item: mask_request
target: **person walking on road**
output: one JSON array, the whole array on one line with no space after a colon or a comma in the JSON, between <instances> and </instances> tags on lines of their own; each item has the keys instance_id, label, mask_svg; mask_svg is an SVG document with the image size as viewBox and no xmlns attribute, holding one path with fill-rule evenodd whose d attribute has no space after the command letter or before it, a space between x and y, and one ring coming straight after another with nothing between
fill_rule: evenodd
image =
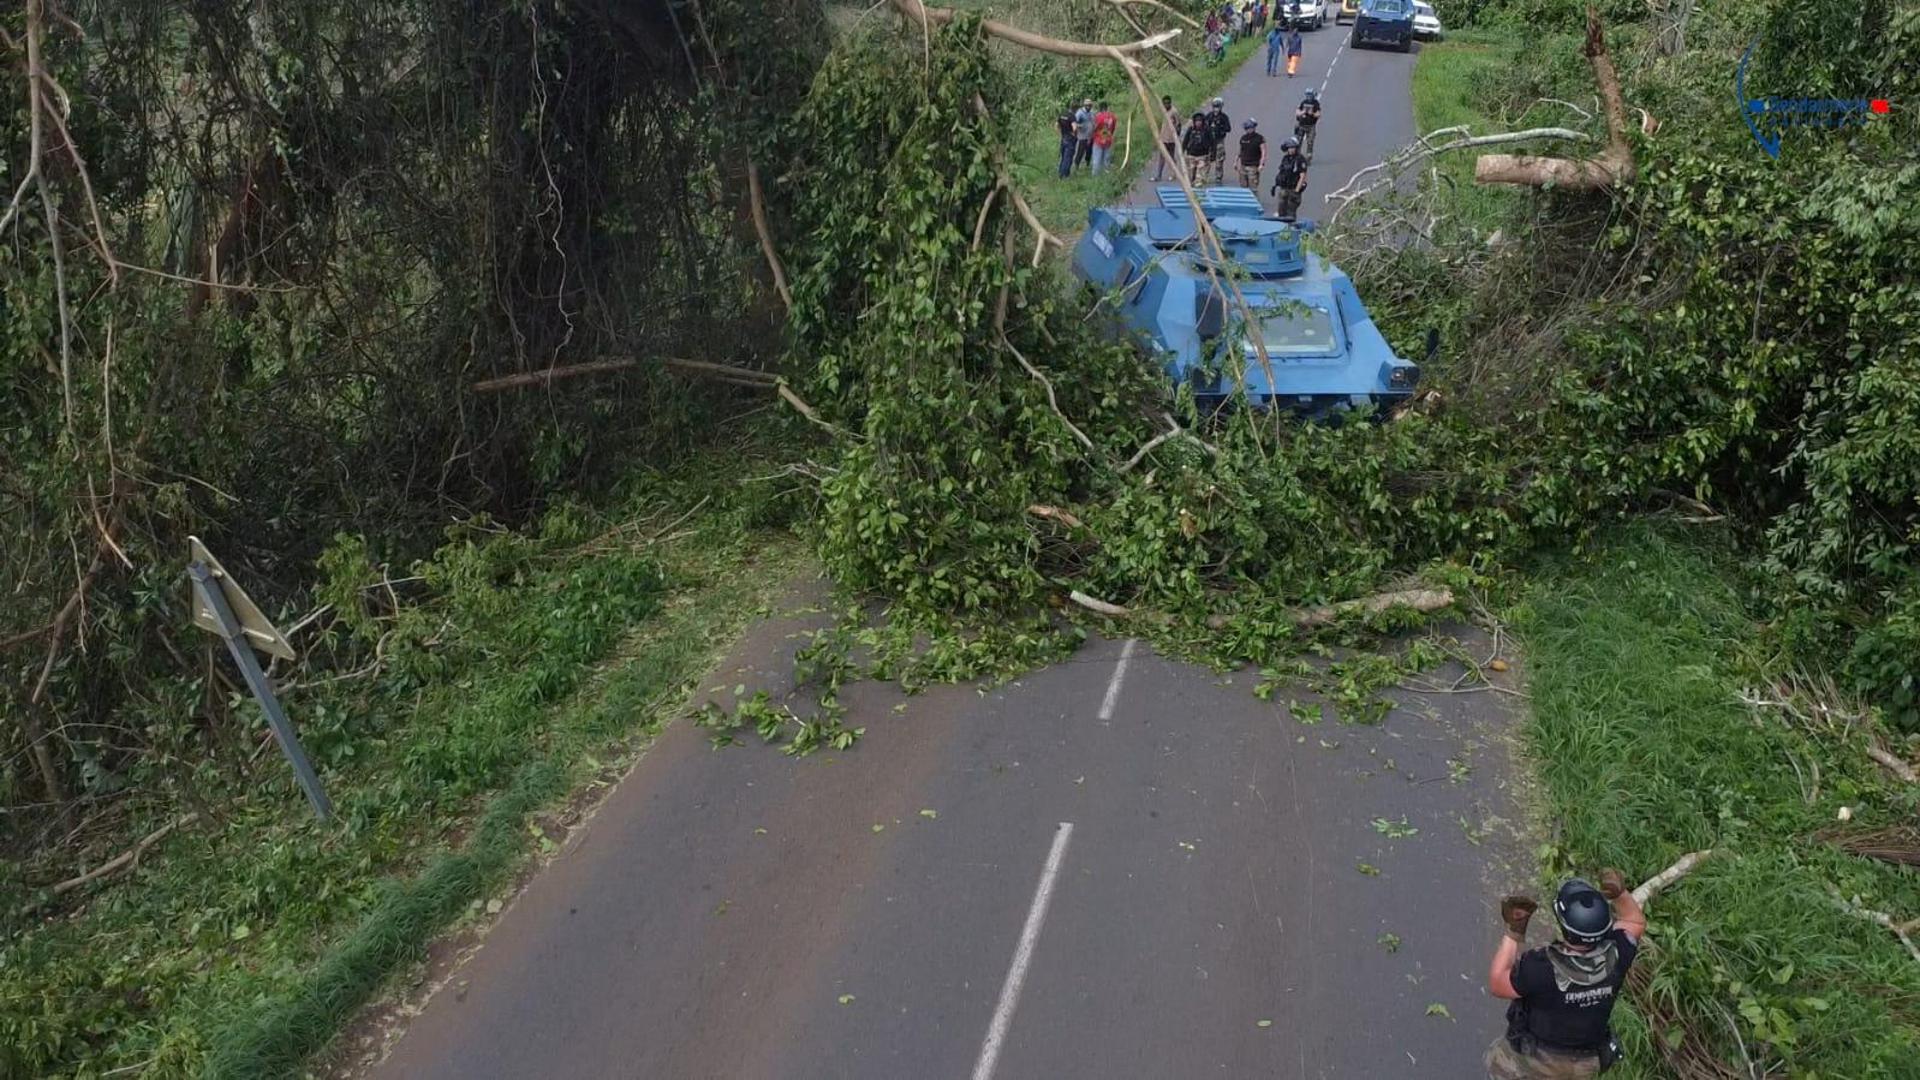
<instances>
[{"instance_id":1,"label":"person walking on road","mask_svg":"<svg viewBox=\"0 0 1920 1080\"><path fill-rule=\"evenodd\" d=\"M1285 36L1279 25L1275 23L1267 32L1265 37L1266 47L1266 74L1270 77L1277 77Z\"/></svg>"},{"instance_id":2,"label":"person walking on road","mask_svg":"<svg viewBox=\"0 0 1920 1080\"><path fill-rule=\"evenodd\" d=\"M1187 128L1182 145L1189 173L1189 183L1197 188L1205 182L1213 147L1212 127L1205 112L1195 111Z\"/></svg>"},{"instance_id":3,"label":"person walking on road","mask_svg":"<svg viewBox=\"0 0 1920 1080\"><path fill-rule=\"evenodd\" d=\"M1310 162L1312 158L1316 131L1321 114L1321 106L1315 91L1308 90L1296 111L1294 135L1301 142L1301 156Z\"/></svg>"},{"instance_id":4,"label":"person walking on road","mask_svg":"<svg viewBox=\"0 0 1920 1080\"><path fill-rule=\"evenodd\" d=\"M1224 110L1224 99L1217 97L1212 100L1211 109L1206 118L1208 123L1211 142L1210 164L1214 184L1224 184L1224 172L1227 150L1232 131L1231 120Z\"/></svg>"},{"instance_id":5,"label":"person walking on road","mask_svg":"<svg viewBox=\"0 0 1920 1080\"><path fill-rule=\"evenodd\" d=\"M1159 139L1165 154L1157 159L1154 179L1157 184L1164 179L1167 162L1172 161L1178 169L1178 146L1181 135L1180 115L1174 107L1172 97L1163 95L1161 102L1162 117L1159 127Z\"/></svg>"},{"instance_id":6,"label":"person walking on road","mask_svg":"<svg viewBox=\"0 0 1920 1080\"><path fill-rule=\"evenodd\" d=\"M1287 54L1287 73L1290 78L1297 76L1301 56L1303 49L1303 41L1299 28L1296 24L1288 32L1285 46Z\"/></svg>"},{"instance_id":7,"label":"person walking on road","mask_svg":"<svg viewBox=\"0 0 1920 1080\"><path fill-rule=\"evenodd\" d=\"M1070 101L1056 118L1056 124L1059 140L1059 156L1058 173L1060 178L1068 178L1071 174L1077 147L1077 140L1075 124L1075 111Z\"/></svg>"},{"instance_id":8,"label":"person walking on road","mask_svg":"<svg viewBox=\"0 0 1920 1080\"><path fill-rule=\"evenodd\" d=\"M1269 193L1276 197L1276 218L1291 222L1296 220L1303 193L1307 185L1307 169L1305 161L1299 152L1299 141L1289 137L1281 143L1282 155L1276 166L1275 180Z\"/></svg>"},{"instance_id":9,"label":"person walking on road","mask_svg":"<svg viewBox=\"0 0 1920 1080\"><path fill-rule=\"evenodd\" d=\"M1266 138L1257 131L1257 121L1249 117L1243 123L1243 133L1240 137L1237 180L1240 185L1257 194L1262 173L1267 161L1268 148Z\"/></svg>"},{"instance_id":10,"label":"person walking on road","mask_svg":"<svg viewBox=\"0 0 1920 1080\"><path fill-rule=\"evenodd\" d=\"M1552 906L1561 939L1550 945L1523 951L1527 925L1538 904L1527 896L1507 896L1500 905L1505 934L1490 963L1487 988L1493 996L1509 1000L1506 1032L1492 1043L1483 1060L1490 1080L1582 1080L1608 1069L1620 1056L1607 1022L1646 930L1646 917L1619 870L1602 870L1599 887L1577 877L1562 884Z\"/></svg>"},{"instance_id":11,"label":"person walking on road","mask_svg":"<svg viewBox=\"0 0 1920 1080\"><path fill-rule=\"evenodd\" d=\"M1074 125L1076 144L1074 162L1076 166L1086 165L1090 167L1093 129L1094 105L1092 99L1085 99L1074 115Z\"/></svg>"},{"instance_id":12,"label":"person walking on road","mask_svg":"<svg viewBox=\"0 0 1920 1080\"><path fill-rule=\"evenodd\" d=\"M1104 172L1114 143L1117 124L1117 117L1110 110L1106 102L1101 102L1093 120L1091 171L1095 176Z\"/></svg>"}]
</instances>

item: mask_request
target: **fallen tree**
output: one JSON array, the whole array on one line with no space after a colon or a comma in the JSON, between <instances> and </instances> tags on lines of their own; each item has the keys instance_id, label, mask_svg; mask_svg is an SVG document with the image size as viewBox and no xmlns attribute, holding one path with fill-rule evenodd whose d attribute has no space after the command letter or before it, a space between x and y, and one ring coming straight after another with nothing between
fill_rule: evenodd
<instances>
[{"instance_id":1,"label":"fallen tree","mask_svg":"<svg viewBox=\"0 0 1920 1080\"><path fill-rule=\"evenodd\" d=\"M1592 67L1608 135L1606 147L1592 159L1574 159L1502 154L1482 155L1475 163L1476 183L1592 190L1607 188L1633 180L1636 168L1626 133L1626 113L1619 78L1606 45L1603 27L1597 10L1589 4L1584 54Z\"/></svg>"}]
</instances>

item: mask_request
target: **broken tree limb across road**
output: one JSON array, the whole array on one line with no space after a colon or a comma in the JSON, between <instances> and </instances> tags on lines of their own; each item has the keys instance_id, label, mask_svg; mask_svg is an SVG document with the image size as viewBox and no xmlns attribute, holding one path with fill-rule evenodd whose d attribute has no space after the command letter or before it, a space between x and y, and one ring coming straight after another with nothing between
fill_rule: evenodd
<instances>
[{"instance_id":1,"label":"broken tree limb across road","mask_svg":"<svg viewBox=\"0 0 1920 1080\"><path fill-rule=\"evenodd\" d=\"M1630 181L1636 173L1627 133L1626 109L1618 75L1607 49L1602 21L1596 9L1589 5L1584 52L1593 71L1607 133L1606 143L1598 155L1585 159L1486 153L1476 160L1474 178L1477 183L1556 188L1570 190L1597 190ZM1327 202L1337 204L1330 220L1335 221L1353 203L1383 188L1392 188L1407 171L1424 167L1429 158L1456 151L1539 140L1592 141L1588 133L1557 126L1474 135L1469 125L1459 125L1428 132L1388 157L1353 174L1343 186L1325 196ZM1642 109L1641 130L1650 135L1659 125ZM1357 189L1355 185L1377 173L1385 173Z\"/></svg>"}]
</instances>

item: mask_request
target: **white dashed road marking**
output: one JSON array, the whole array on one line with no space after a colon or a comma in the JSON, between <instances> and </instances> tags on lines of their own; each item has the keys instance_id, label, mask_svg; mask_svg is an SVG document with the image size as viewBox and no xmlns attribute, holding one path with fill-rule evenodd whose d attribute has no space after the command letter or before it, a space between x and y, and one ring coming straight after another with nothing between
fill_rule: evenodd
<instances>
[{"instance_id":1,"label":"white dashed road marking","mask_svg":"<svg viewBox=\"0 0 1920 1080\"><path fill-rule=\"evenodd\" d=\"M1099 712L1099 719L1103 721L1110 720L1118 701L1119 694L1131 656L1136 645L1136 639L1128 639L1125 644L1117 665L1106 691Z\"/></svg>"},{"instance_id":2,"label":"white dashed road marking","mask_svg":"<svg viewBox=\"0 0 1920 1080\"><path fill-rule=\"evenodd\" d=\"M1073 829L1072 823L1061 822L1058 826L1006 980L979 1057L972 1074L973 1080L990 1080L1014 1012Z\"/></svg>"}]
</instances>

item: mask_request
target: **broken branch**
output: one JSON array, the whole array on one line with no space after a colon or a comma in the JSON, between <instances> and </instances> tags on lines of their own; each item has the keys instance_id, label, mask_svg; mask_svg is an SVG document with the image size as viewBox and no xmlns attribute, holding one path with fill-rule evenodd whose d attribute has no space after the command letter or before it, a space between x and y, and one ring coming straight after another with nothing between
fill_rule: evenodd
<instances>
[{"instance_id":1,"label":"broken branch","mask_svg":"<svg viewBox=\"0 0 1920 1080\"><path fill-rule=\"evenodd\" d=\"M1631 892L1637 903L1644 905L1660 892L1676 883L1694 870L1700 863L1713 854L1714 849L1703 849L1683 856L1666 869L1648 879Z\"/></svg>"},{"instance_id":2,"label":"broken branch","mask_svg":"<svg viewBox=\"0 0 1920 1080\"><path fill-rule=\"evenodd\" d=\"M1353 612L1376 614L1398 607L1407 607L1425 613L1441 610L1453 604L1454 598L1451 590L1444 589L1419 589L1396 591L1296 611L1291 616L1294 625L1304 630L1329 625L1345 614Z\"/></svg>"},{"instance_id":3,"label":"broken branch","mask_svg":"<svg viewBox=\"0 0 1920 1080\"><path fill-rule=\"evenodd\" d=\"M1077 605L1105 616L1115 618L1130 618L1133 613L1131 609L1094 598L1077 590L1069 592L1069 599Z\"/></svg>"},{"instance_id":4,"label":"broken branch","mask_svg":"<svg viewBox=\"0 0 1920 1080\"><path fill-rule=\"evenodd\" d=\"M97 868L54 885L51 890L53 895L58 896L91 883L136 863L145 851L176 829L193 823L199 819L199 812L190 812L156 829L127 850Z\"/></svg>"},{"instance_id":5,"label":"broken branch","mask_svg":"<svg viewBox=\"0 0 1920 1080\"><path fill-rule=\"evenodd\" d=\"M1916 945L1911 934L1920 933L1920 918L1902 922L1894 920L1888 913L1866 908L1862 905L1857 895L1849 899L1842 897L1836 887L1828 886L1837 905L1846 913L1885 928L1896 936L1916 962L1920 962L1920 945Z\"/></svg>"},{"instance_id":6,"label":"broken branch","mask_svg":"<svg viewBox=\"0 0 1920 1080\"><path fill-rule=\"evenodd\" d=\"M1034 516L1058 522L1070 528L1083 528L1083 523L1077 516L1066 510L1048 505L1042 504L1032 504L1027 509L1027 513Z\"/></svg>"},{"instance_id":7,"label":"broken branch","mask_svg":"<svg viewBox=\"0 0 1920 1080\"><path fill-rule=\"evenodd\" d=\"M1182 31L1175 29L1161 32L1133 42L1119 45L1079 42L1049 37L991 19L983 19L981 25L984 32L1007 41L1040 51L1061 55L1096 58L1106 56L1112 51L1133 55L1153 49L1175 38ZM893 6L905 16L919 23L948 24L960 14L951 9L925 6L920 0L892 0Z\"/></svg>"},{"instance_id":8,"label":"broken branch","mask_svg":"<svg viewBox=\"0 0 1920 1080\"><path fill-rule=\"evenodd\" d=\"M1893 754L1877 745L1870 745L1865 749L1868 755L1908 784L1920 784L1920 776L1910 764Z\"/></svg>"},{"instance_id":9,"label":"broken branch","mask_svg":"<svg viewBox=\"0 0 1920 1080\"><path fill-rule=\"evenodd\" d=\"M781 261L776 250L765 210L761 185L755 163L750 157L746 163L751 217L764 255L770 269L775 287L786 308L790 311L794 304Z\"/></svg>"},{"instance_id":10,"label":"broken branch","mask_svg":"<svg viewBox=\"0 0 1920 1080\"><path fill-rule=\"evenodd\" d=\"M1596 158L1581 160L1500 154L1483 156L1475 162L1475 182L1542 187L1549 186L1581 190L1596 190L1631 181L1636 171L1626 135L1626 113L1619 78L1606 47L1603 28L1597 10L1590 4L1587 9L1587 34L1584 52L1592 67L1602 103L1608 134L1607 146Z\"/></svg>"}]
</instances>

